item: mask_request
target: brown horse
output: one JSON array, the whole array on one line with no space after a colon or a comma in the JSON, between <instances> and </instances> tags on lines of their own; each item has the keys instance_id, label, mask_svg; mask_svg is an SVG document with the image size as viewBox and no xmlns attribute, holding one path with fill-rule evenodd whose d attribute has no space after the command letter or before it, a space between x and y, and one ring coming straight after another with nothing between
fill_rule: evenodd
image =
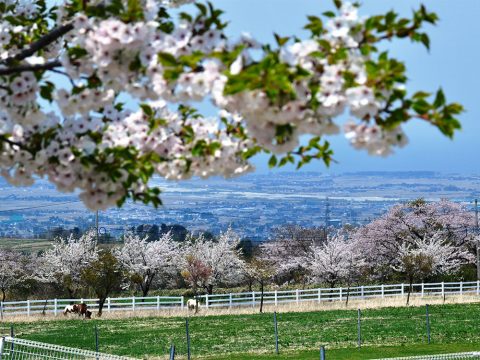
<instances>
[{"instance_id":1,"label":"brown horse","mask_svg":"<svg viewBox=\"0 0 480 360\"><path fill-rule=\"evenodd\" d=\"M82 316L87 319L90 319L91 317L92 312L88 310L87 306L85 303L75 304L67 305L64 310L63 313L65 317L68 313L78 314L78 316Z\"/></svg>"}]
</instances>

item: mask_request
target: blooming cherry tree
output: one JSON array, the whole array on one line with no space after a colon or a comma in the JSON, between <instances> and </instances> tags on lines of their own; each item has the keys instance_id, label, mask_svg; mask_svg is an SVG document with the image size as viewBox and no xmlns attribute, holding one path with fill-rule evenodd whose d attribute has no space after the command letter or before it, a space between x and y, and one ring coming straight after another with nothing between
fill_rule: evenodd
<instances>
[{"instance_id":1,"label":"blooming cherry tree","mask_svg":"<svg viewBox=\"0 0 480 360\"><path fill-rule=\"evenodd\" d=\"M305 27L311 33L308 39L275 35L276 44L262 44L246 33L233 40L225 35L226 23L221 19L222 11L209 4L196 3L196 12L179 12L178 21L172 18L170 9L193 1L163 0L65 0L53 6L43 0L0 0L0 174L15 185L31 185L36 177L46 177L62 191L78 191L81 199L91 210L120 205L128 198L158 206L161 202L158 187L149 187L148 181L154 174L176 180L217 175L238 176L254 169L249 159L260 151L271 154L269 166L281 166L291 162L300 166L318 158L328 165L334 156L326 137L341 130L336 118L348 111L351 118L343 131L355 148L367 150L370 154L384 156L408 143L401 124L415 118L429 123L451 138L460 125L456 116L462 112L462 105L447 102L441 89L433 97L427 92L408 93L405 87L407 80L405 65L382 50L383 42L403 38L429 46L429 38L423 29L425 24L435 24L438 17L421 6L410 18L401 18L394 12L367 17L358 15L358 5L334 0L335 10L324 13L322 17L310 16ZM197 102L210 100L218 109L218 117L204 117L193 108ZM304 144L298 141L303 134L309 138Z\"/></svg>"},{"instance_id":2,"label":"blooming cherry tree","mask_svg":"<svg viewBox=\"0 0 480 360\"><path fill-rule=\"evenodd\" d=\"M308 269L308 258L312 251L312 246L324 241L326 237L326 229L317 227L311 228L307 228L296 225L284 225L275 229L272 239L261 244L259 258L269 263L275 264L275 277L280 278L287 279L288 282L292 278L297 281L301 281L306 285Z\"/></svg>"},{"instance_id":3,"label":"blooming cherry tree","mask_svg":"<svg viewBox=\"0 0 480 360\"><path fill-rule=\"evenodd\" d=\"M5 301L6 294L16 286L22 283L29 275L27 271L27 258L21 254L21 253L9 250L0 250L0 280L1 302Z\"/></svg>"},{"instance_id":4,"label":"blooming cherry tree","mask_svg":"<svg viewBox=\"0 0 480 360\"><path fill-rule=\"evenodd\" d=\"M138 235L130 234L126 234L124 238L124 245L113 253L129 274L132 282L139 285L142 291L143 297L147 296L154 280L162 276L173 276L176 272L177 246L169 232L161 236L159 240L148 242L146 238L141 239Z\"/></svg>"},{"instance_id":5,"label":"blooming cherry tree","mask_svg":"<svg viewBox=\"0 0 480 360\"><path fill-rule=\"evenodd\" d=\"M194 270L204 275L196 277L198 281L202 282L198 286L204 288L208 294L212 294L214 286L221 284L233 284L241 281L242 273L244 262L241 258L241 250L239 250L240 238L230 227L228 230L220 234L217 240L206 240L202 234L197 238L190 237L186 242L181 250L180 268L182 274L185 274L185 270L191 269L203 269L200 271Z\"/></svg>"},{"instance_id":6,"label":"blooming cherry tree","mask_svg":"<svg viewBox=\"0 0 480 360\"><path fill-rule=\"evenodd\" d=\"M439 274L450 274L459 270L460 266L475 261L474 256L463 246L457 246L449 243L442 231L438 231L431 236L426 235L420 239L416 238L411 242L402 244L395 260L391 265L393 269L405 275L410 284L407 299L407 304L409 303L410 295L412 288L413 280L418 279L423 280L427 277Z\"/></svg>"},{"instance_id":7,"label":"blooming cherry tree","mask_svg":"<svg viewBox=\"0 0 480 360\"><path fill-rule=\"evenodd\" d=\"M363 260L357 248L353 242L347 241L343 235L336 235L328 237L325 243L313 247L309 258L308 267L311 277L314 282L326 282L331 288L340 282L346 282L350 284L351 279L355 277L359 272L363 264Z\"/></svg>"},{"instance_id":8,"label":"blooming cherry tree","mask_svg":"<svg viewBox=\"0 0 480 360\"><path fill-rule=\"evenodd\" d=\"M445 200L434 202L427 202L421 199L412 202L396 205L384 215L357 230L353 235L354 240L357 244L359 250L365 257L374 277L383 279L391 273L393 264L402 248L414 246L415 241L421 241L425 238L430 239L440 232L443 238L453 246L462 247L471 245L474 235L473 229L475 222L474 215L466 209L463 205Z\"/></svg>"},{"instance_id":9,"label":"blooming cherry tree","mask_svg":"<svg viewBox=\"0 0 480 360\"><path fill-rule=\"evenodd\" d=\"M81 272L98 259L99 250L97 246L95 232L90 231L81 236L78 240L71 235L68 239L58 239L51 249L46 250L38 259L38 267L35 274L36 279L42 282L52 283L60 285L67 290L70 296L74 297L82 287L81 278Z\"/></svg>"}]
</instances>

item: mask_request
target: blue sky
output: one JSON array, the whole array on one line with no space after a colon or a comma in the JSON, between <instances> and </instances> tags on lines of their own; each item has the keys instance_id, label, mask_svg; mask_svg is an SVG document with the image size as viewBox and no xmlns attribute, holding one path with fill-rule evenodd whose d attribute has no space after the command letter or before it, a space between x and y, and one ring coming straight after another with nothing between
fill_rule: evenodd
<instances>
[{"instance_id":1,"label":"blue sky","mask_svg":"<svg viewBox=\"0 0 480 360\"><path fill-rule=\"evenodd\" d=\"M338 164L333 164L329 170L320 161L304 168L309 171L334 172L382 170L392 171L403 170L432 170L436 171L474 173L479 171L476 152L480 149L477 138L480 133L480 118L478 85L480 78L478 68L480 61L480 49L477 44L480 28L478 17L480 13L480 0L431 0L427 1L403 0L364 0L361 10L362 15L382 13L393 9L407 16L422 3L439 15L440 21L437 26L428 28L431 39L431 51L427 52L422 46L405 41L398 41L388 45L391 53L407 63L409 82L407 88L412 91L421 90L434 91L441 85L450 101L458 101L466 107L467 112L460 117L463 128L455 137L453 141L446 138L432 127L417 120L404 127L411 143L405 148L397 150L395 154L387 158L375 158L353 149L341 135L330 138ZM226 11L225 18L231 21L228 32L233 37L246 30L263 42L273 41L272 33L276 32L283 35L307 35L302 30L307 15L317 15L333 6L331 0L213 0L216 6ZM255 161L259 171L267 171L266 160L262 158Z\"/></svg>"}]
</instances>

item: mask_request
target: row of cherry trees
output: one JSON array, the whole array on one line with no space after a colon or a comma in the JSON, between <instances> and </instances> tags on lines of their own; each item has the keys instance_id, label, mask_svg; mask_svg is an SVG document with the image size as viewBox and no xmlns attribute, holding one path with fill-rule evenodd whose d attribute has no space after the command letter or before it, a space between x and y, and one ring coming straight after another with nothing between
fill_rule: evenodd
<instances>
[{"instance_id":1,"label":"row of cherry trees","mask_svg":"<svg viewBox=\"0 0 480 360\"><path fill-rule=\"evenodd\" d=\"M272 268L271 277L279 276L288 279L296 276L298 280L308 280L317 283L325 283L332 287L340 283L348 286L354 282L364 281L371 282L387 282L393 279L401 279L409 282L410 286L415 280L422 281L441 275L454 275L463 267L467 267L475 261L474 252L479 239L476 233L474 216L464 206L444 200L430 203L420 200L394 206L389 212L363 227L350 229L346 228L322 239L322 229L317 229L317 236L280 236L275 240L261 245L261 256L265 265ZM304 233L305 229L290 229L290 233Z\"/></svg>"},{"instance_id":2,"label":"row of cherry trees","mask_svg":"<svg viewBox=\"0 0 480 360\"><path fill-rule=\"evenodd\" d=\"M304 286L308 283L323 284L333 287L339 284L349 285L361 282L385 282L401 279L410 283L416 280L428 280L436 276L454 274L474 261L473 255L477 239L474 229L474 217L461 205L447 201L429 203L422 200L396 205L389 212L363 227L342 229L334 232L319 228L303 228L296 226L285 226L278 229L272 239L256 247L250 257L242 251L240 237L230 228L214 239L191 235L183 242L175 241L169 232L153 242L132 233L126 233L123 245L112 249L98 247L93 233L88 233L77 239L72 237L56 242L52 248L39 255L24 255L9 251L0 253L0 289L5 297L6 292L28 279L52 285L74 297L83 294L87 288L102 300L114 291L122 289L138 290L146 297L153 288L190 286L194 295L201 293L213 293L216 287L258 284L262 292L265 285L275 283L295 282Z\"/></svg>"}]
</instances>

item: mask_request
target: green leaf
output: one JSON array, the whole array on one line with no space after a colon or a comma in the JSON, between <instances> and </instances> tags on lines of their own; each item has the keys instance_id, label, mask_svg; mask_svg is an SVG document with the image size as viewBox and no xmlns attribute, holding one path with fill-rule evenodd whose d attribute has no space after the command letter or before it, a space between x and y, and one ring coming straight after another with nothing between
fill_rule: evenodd
<instances>
[{"instance_id":1,"label":"green leaf","mask_svg":"<svg viewBox=\"0 0 480 360\"><path fill-rule=\"evenodd\" d=\"M445 105L446 101L446 99L443 91L441 88L437 91L436 96L433 105L437 109Z\"/></svg>"},{"instance_id":2,"label":"green leaf","mask_svg":"<svg viewBox=\"0 0 480 360\"><path fill-rule=\"evenodd\" d=\"M167 66L173 67L178 65L177 59L171 54L162 52L158 54L158 58L162 65Z\"/></svg>"},{"instance_id":3,"label":"green leaf","mask_svg":"<svg viewBox=\"0 0 480 360\"><path fill-rule=\"evenodd\" d=\"M431 109L431 105L426 101L424 99L420 99L413 103L412 107L418 114L423 115L427 113Z\"/></svg>"},{"instance_id":4,"label":"green leaf","mask_svg":"<svg viewBox=\"0 0 480 360\"><path fill-rule=\"evenodd\" d=\"M154 113L152 108L147 104L140 104L141 109L143 110L144 114L150 117L153 116Z\"/></svg>"},{"instance_id":5,"label":"green leaf","mask_svg":"<svg viewBox=\"0 0 480 360\"><path fill-rule=\"evenodd\" d=\"M40 87L40 95L42 98L51 102L53 101L53 96L52 96L54 88L55 88L54 84L48 81L46 81L45 84Z\"/></svg>"},{"instance_id":6,"label":"green leaf","mask_svg":"<svg viewBox=\"0 0 480 360\"><path fill-rule=\"evenodd\" d=\"M277 157L274 155L272 155L269 160L268 164L270 168L272 168L276 166L277 164Z\"/></svg>"},{"instance_id":7,"label":"green leaf","mask_svg":"<svg viewBox=\"0 0 480 360\"><path fill-rule=\"evenodd\" d=\"M414 99L423 99L428 97L432 94L427 92L421 91L419 91L415 93L412 97Z\"/></svg>"},{"instance_id":8,"label":"green leaf","mask_svg":"<svg viewBox=\"0 0 480 360\"><path fill-rule=\"evenodd\" d=\"M277 34L278 33L274 33L274 36L278 45L281 47L282 46L289 41L290 37L282 37Z\"/></svg>"},{"instance_id":9,"label":"green leaf","mask_svg":"<svg viewBox=\"0 0 480 360\"><path fill-rule=\"evenodd\" d=\"M207 8L206 6L202 4L197 2L196 4L195 2L195 5L200 11L202 15L206 16L207 14Z\"/></svg>"}]
</instances>

